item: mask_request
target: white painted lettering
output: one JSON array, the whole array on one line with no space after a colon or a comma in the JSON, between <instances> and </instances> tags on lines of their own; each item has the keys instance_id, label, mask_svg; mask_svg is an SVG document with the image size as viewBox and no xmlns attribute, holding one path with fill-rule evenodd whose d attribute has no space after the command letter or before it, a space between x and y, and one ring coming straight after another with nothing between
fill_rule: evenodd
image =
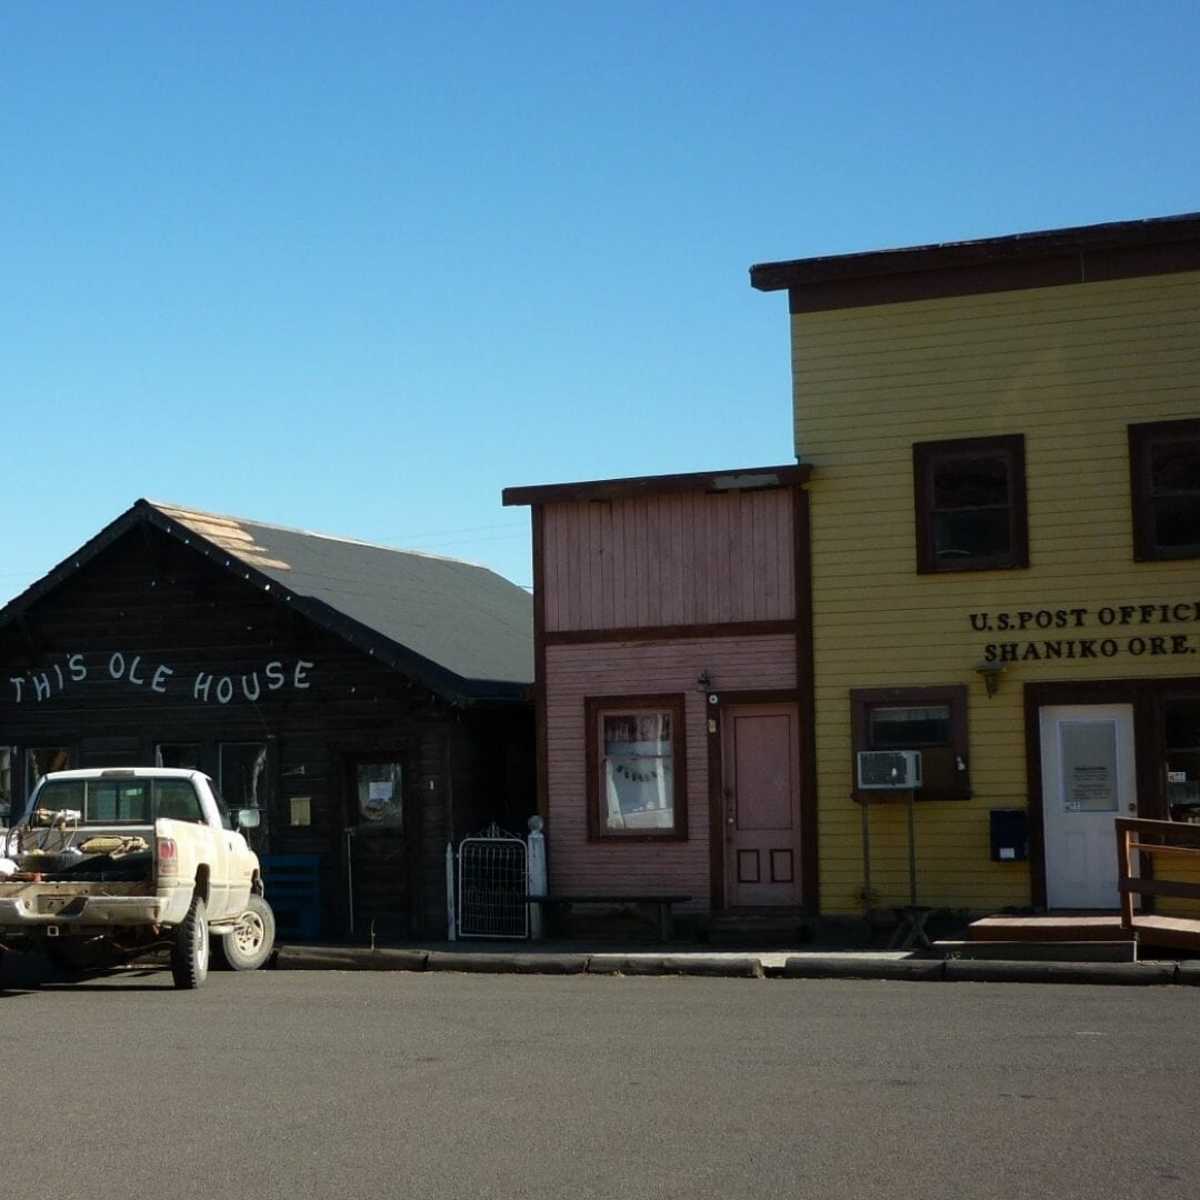
<instances>
[{"instance_id":1,"label":"white painted lettering","mask_svg":"<svg viewBox=\"0 0 1200 1200\"><path fill-rule=\"evenodd\" d=\"M54 664L54 669L57 677L59 690L60 692L64 689L65 683L63 673L61 668L58 664Z\"/></svg>"},{"instance_id":2,"label":"white painted lettering","mask_svg":"<svg viewBox=\"0 0 1200 1200\"><path fill-rule=\"evenodd\" d=\"M16 703L21 703L22 697L22 688L24 681L21 677L10 677L9 681L15 686L16 694Z\"/></svg>"},{"instance_id":3,"label":"white painted lettering","mask_svg":"<svg viewBox=\"0 0 1200 1200\"><path fill-rule=\"evenodd\" d=\"M110 676L114 679L120 679L124 675L125 669L125 660L123 655L119 652L114 652L111 656L109 661L108 668Z\"/></svg>"},{"instance_id":4,"label":"white painted lettering","mask_svg":"<svg viewBox=\"0 0 1200 1200\"><path fill-rule=\"evenodd\" d=\"M232 699L234 687L231 677L222 677L217 684L216 694L219 703L226 704Z\"/></svg>"},{"instance_id":5,"label":"white painted lettering","mask_svg":"<svg viewBox=\"0 0 1200 1200\"><path fill-rule=\"evenodd\" d=\"M87 668L84 662L81 654L75 653L68 658L68 666L73 680L77 682L83 681L87 676Z\"/></svg>"},{"instance_id":6,"label":"white painted lettering","mask_svg":"<svg viewBox=\"0 0 1200 1200\"><path fill-rule=\"evenodd\" d=\"M156 692L164 694L166 690L165 684L167 679L174 674L174 669L161 664L155 671L154 675L151 682L151 689Z\"/></svg>"},{"instance_id":7,"label":"white painted lettering","mask_svg":"<svg viewBox=\"0 0 1200 1200\"><path fill-rule=\"evenodd\" d=\"M39 703L44 699L48 699L51 693L51 687L48 675L44 674L32 676L32 681L35 691L36 698Z\"/></svg>"},{"instance_id":8,"label":"white painted lettering","mask_svg":"<svg viewBox=\"0 0 1200 1200\"><path fill-rule=\"evenodd\" d=\"M277 661L271 661L266 665L265 672L269 690L277 690L283 686L285 682L285 675L281 663Z\"/></svg>"},{"instance_id":9,"label":"white painted lettering","mask_svg":"<svg viewBox=\"0 0 1200 1200\"><path fill-rule=\"evenodd\" d=\"M141 686L145 683L145 678L136 676L137 668L141 660L141 656L139 655L134 657L129 666L128 678L130 683Z\"/></svg>"},{"instance_id":10,"label":"white painted lettering","mask_svg":"<svg viewBox=\"0 0 1200 1200\"><path fill-rule=\"evenodd\" d=\"M243 674L241 678L242 691L246 698L252 702L257 701L260 695L260 686L257 672L253 672L250 677L253 683L253 691L251 692L247 684L247 676Z\"/></svg>"},{"instance_id":11,"label":"white painted lettering","mask_svg":"<svg viewBox=\"0 0 1200 1200\"><path fill-rule=\"evenodd\" d=\"M315 665L312 661L298 660L294 672L293 678L294 686L299 689L308 689L311 685L306 679L307 670L311 668Z\"/></svg>"},{"instance_id":12,"label":"white painted lettering","mask_svg":"<svg viewBox=\"0 0 1200 1200\"><path fill-rule=\"evenodd\" d=\"M213 679L212 675L199 672L196 677L193 690L193 699L203 699L206 703L209 698L209 693Z\"/></svg>"}]
</instances>

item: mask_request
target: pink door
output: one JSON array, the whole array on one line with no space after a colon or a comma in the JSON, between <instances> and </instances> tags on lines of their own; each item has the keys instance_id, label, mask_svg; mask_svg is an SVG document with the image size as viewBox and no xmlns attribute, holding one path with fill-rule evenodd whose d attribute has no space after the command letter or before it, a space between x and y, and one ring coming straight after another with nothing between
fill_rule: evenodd
<instances>
[{"instance_id":1,"label":"pink door","mask_svg":"<svg viewBox=\"0 0 1200 1200\"><path fill-rule=\"evenodd\" d=\"M794 703L733 706L722 714L722 752L724 772L726 903L729 907L799 904L801 898L799 872L800 805L798 708Z\"/></svg>"}]
</instances>

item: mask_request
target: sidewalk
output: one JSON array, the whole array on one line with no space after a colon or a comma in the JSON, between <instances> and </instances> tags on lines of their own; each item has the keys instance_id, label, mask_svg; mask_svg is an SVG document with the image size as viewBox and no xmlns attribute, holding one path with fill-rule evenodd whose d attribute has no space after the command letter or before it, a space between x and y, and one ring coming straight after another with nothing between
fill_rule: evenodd
<instances>
[{"instance_id":1,"label":"sidewalk","mask_svg":"<svg viewBox=\"0 0 1200 1200\"><path fill-rule=\"evenodd\" d=\"M377 949L342 945L280 945L270 965L277 970L447 971L498 974L689 976L744 978L894 980L930 982L998 982L1130 985L1200 984L1200 961L1082 962L964 960L916 957L902 951L809 949L779 950L712 950L689 945L626 948L575 942L435 942Z\"/></svg>"}]
</instances>

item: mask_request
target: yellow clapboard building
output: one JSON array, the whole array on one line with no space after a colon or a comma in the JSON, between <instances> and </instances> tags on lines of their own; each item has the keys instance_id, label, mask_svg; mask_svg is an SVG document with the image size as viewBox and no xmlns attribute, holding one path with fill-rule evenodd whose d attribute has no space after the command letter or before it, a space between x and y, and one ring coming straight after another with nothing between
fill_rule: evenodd
<instances>
[{"instance_id":1,"label":"yellow clapboard building","mask_svg":"<svg viewBox=\"0 0 1200 1200\"><path fill-rule=\"evenodd\" d=\"M866 903L900 906L909 900L908 790L918 752L921 776L912 808L918 904L980 912L1010 907L1067 910L1116 908L1115 815L1200 822L1200 214L961 243L756 265L752 285L789 293L797 458L810 466L813 698L820 908L824 914L859 913ZM864 862L864 801L870 854Z\"/></svg>"}]
</instances>

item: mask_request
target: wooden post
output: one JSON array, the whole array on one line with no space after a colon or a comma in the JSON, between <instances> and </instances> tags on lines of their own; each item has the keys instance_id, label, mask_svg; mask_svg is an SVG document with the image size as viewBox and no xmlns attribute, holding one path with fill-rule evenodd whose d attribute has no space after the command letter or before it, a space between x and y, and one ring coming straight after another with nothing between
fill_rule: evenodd
<instances>
[{"instance_id":1,"label":"wooden post","mask_svg":"<svg viewBox=\"0 0 1200 1200\"><path fill-rule=\"evenodd\" d=\"M869 811L869 801L865 796L861 802L863 864L864 886L863 893L864 917L868 926L868 934L871 930L872 900L871 859L870 844Z\"/></svg>"},{"instance_id":2,"label":"wooden post","mask_svg":"<svg viewBox=\"0 0 1200 1200\"><path fill-rule=\"evenodd\" d=\"M908 796L908 830L909 852L910 905L914 910L917 906L917 888L915 836L915 790L910 790Z\"/></svg>"},{"instance_id":3,"label":"wooden post","mask_svg":"<svg viewBox=\"0 0 1200 1200\"><path fill-rule=\"evenodd\" d=\"M457 940L457 931L454 848L452 841L448 841L446 846L445 859L447 907L448 918L447 925L447 940L452 942Z\"/></svg>"},{"instance_id":4,"label":"wooden post","mask_svg":"<svg viewBox=\"0 0 1200 1200\"><path fill-rule=\"evenodd\" d=\"M1127 886L1133 875L1133 871L1131 843L1132 831L1123 820L1118 819L1116 823L1119 877L1119 887L1122 921L1122 928L1133 930L1133 914L1134 896Z\"/></svg>"},{"instance_id":5,"label":"wooden post","mask_svg":"<svg viewBox=\"0 0 1200 1200\"><path fill-rule=\"evenodd\" d=\"M529 818L529 833L527 843L527 890L529 896L547 896L547 871L545 837L543 831L543 819L536 815ZM529 926L531 940L540 940L544 937L543 918L543 907L539 905L530 905Z\"/></svg>"}]
</instances>

